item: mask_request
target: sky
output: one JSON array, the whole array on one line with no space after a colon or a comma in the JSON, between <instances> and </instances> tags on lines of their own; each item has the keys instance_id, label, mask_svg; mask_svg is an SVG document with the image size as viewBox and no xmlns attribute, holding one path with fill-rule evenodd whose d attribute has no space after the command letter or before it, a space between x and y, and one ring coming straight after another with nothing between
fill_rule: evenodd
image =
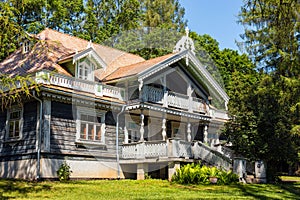
<instances>
[{"instance_id":1,"label":"sky","mask_svg":"<svg viewBox=\"0 0 300 200\"><path fill-rule=\"evenodd\" d=\"M237 50L239 50L234 40L241 41L239 34L243 34L243 26L237 23L238 18L237 17L243 2L243 0L179 0L180 4L185 8L185 18L188 22L188 28L192 31L194 31L201 35L205 34L209 34L213 38L217 40L221 49L226 48Z\"/></svg>"}]
</instances>

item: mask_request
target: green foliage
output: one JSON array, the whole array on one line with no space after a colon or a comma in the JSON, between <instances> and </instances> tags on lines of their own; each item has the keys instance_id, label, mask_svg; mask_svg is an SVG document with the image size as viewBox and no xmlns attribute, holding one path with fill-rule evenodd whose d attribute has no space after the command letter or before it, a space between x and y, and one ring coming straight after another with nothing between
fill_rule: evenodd
<instances>
[{"instance_id":1,"label":"green foliage","mask_svg":"<svg viewBox=\"0 0 300 200\"><path fill-rule=\"evenodd\" d=\"M13 104L16 103L21 103L24 98L28 98L32 96L32 91L36 91L38 94L40 90L39 86L33 78L29 76L22 77L22 76L9 77L9 76L2 74L0 76L0 94L1 100L0 104L2 109L9 107Z\"/></svg>"},{"instance_id":2,"label":"green foliage","mask_svg":"<svg viewBox=\"0 0 300 200\"><path fill-rule=\"evenodd\" d=\"M218 179L217 184L221 185L225 185L237 182L238 180L238 176L231 171L227 171L220 169L216 167L210 167L203 165L202 167L201 165L192 163L193 164L188 164L183 166L179 169L177 169L176 174L172 176L172 181L181 184L210 184L210 182L209 178L213 177Z\"/></svg>"},{"instance_id":3,"label":"green foliage","mask_svg":"<svg viewBox=\"0 0 300 200\"><path fill-rule=\"evenodd\" d=\"M300 93L299 89L300 83L299 77L300 73L300 57L299 53L300 38L299 13L300 5L299 1L291 0L282 1L280 0L246 0L240 12L240 21L245 27L245 33L243 37L246 50L256 63L256 67L262 69L257 73L248 70L243 72L241 68L233 71L227 89L228 93L231 98L228 106L233 117L230 122L225 125L224 134L233 145L235 151L253 160L267 160L269 178L272 179L276 172L276 167L280 162L294 163L298 161L297 154L300 150L299 146L300 144L299 128L300 122Z\"/></svg>"},{"instance_id":4,"label":"green foliage","mask_svg":"<svg viewBox=\"0 0 300 200\"><path fill-rule=\"evenodd\" d=\"M235 106L231 109L235 114L234 118L226 124L224 134L233 145L234 150L252 160L257 160L261 159L267 161L268 170L271 175L270 180L276 173L276 166L281 162L285 162L294 163L298 161L297 154L299 151L299 133L295 127L299 126L300 115L298 106L296 102L300 102L299 80L294 78L289 78L281 76L274 76L262 74L255 84L249 86L240 84L236 84L238 89L245 90L238 94L238 98L241 99L240 103L231 104L228 106Z\"/></svg>"},{"instance_id":5,"label":"green foliage","mask_svg":"<svg viewBox=\"0 0 300 200\"><path fill-rule=\"evenodd\" d=\"M153 1L145 0L86 0L55 0L51 1L37 0L28 0L24 1L14 0L5 0L0 2L0 48L0 61L18 48L26 35L25 32L37 34L42 30L47 27L85 39L100 43L123 33L129 30L141 29L145 27L153 27L175 32L183 31L186 24L184 18L184 9L180 4L178 0L157 0ZM157 57L171 51L168 49L153 49L149 46L144 46L141 51L137 51L134 53L141 53L142 57L149 58ZM161 36L159 32L150 33L152 29L148 29L148 34L152 37L156 37ZM167 40L160 44L168 44Z\"/></svg>"},{"instance_id":6,"label":"green foliage","mask_svg":"<svg viewBox=\"0 0 300 200\"><path fill-rule=\"evenodd\" d=\"M299 49L300 45L300 24L299 22L300 18L299 14L300 6L300 2L297 0L249 0L245 1L240 13L240 22L245 26L245 32L243 36L245 47L250 56L252 56L259 66L269 72L274 71L281 75L290 77L299 75L300 71L299 65L300 63L300 53Z\"/></svg>"},{"instance_id":7,"label":"green foliage","mask_svg":"<svg viewBox=\"0 0 300 200\"><path fill-rule=\"evenodd\" d=\"M57 173L59 180L63 182L64 181L68 181L70 178L70 176L72 172L69 165L68 165L65 160L61 165L57 171Z\"/></svg>"},{"instance_id":8,"label":"green foliage","mask_svg":"<svg viewBox=\"0 0 300 200\"><path fill-rule=\"evenodd\" d=\"M15 14L18 10L16 8L12 7L8 3L1 1L0 2L0 61L9 55L17 49L20 45L21 40L24 36L24 32L22 30L21 26L17 22L17 18Z\"/></svg>"}]
</instances>

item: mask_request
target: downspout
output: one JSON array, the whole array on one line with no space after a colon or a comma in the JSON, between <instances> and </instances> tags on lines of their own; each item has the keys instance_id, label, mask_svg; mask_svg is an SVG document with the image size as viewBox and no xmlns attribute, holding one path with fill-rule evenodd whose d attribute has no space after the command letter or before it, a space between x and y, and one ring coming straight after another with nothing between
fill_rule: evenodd
<instances>
[{"instance_id":1,"label":"downspout","mask_svg":"<svg viewBox=\"0 0 300 200\"><path fill-rule=\"evenodd\" d=\"M119 118L120 114L121 114L125 111L126 105L123 105L121 111L117 114L116 125L116 151L117 167L117 178L120 179L120 171L119 156Z\"/></svg>"},{"instance_id":2,"label":"downspout","mask_svg":"<svg viewBox=\"0 0 300 200\"><path fill-rule=\"evenodd\" d=\"M40 156L41 152L41 140L42 124L42 117L43 105L42 100L37 97L35 93L35 91L33 91L33 98L37 100L37 102L38 100L40 104L39 119L39 127L37 139L37 164L36 175L36 179L39 180L40 178L40 160L41 154Z\"/></svg>"}]
</instances>

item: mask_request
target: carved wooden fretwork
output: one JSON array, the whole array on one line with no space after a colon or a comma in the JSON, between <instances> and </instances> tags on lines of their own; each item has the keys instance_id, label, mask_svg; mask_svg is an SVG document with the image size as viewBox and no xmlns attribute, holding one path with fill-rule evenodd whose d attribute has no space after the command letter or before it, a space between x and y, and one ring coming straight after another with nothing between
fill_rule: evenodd
<instances>
[{"instance_id":1,"label":"carved wooden fretwork","mask_svg":"<svg viewBox=\"0 0 300 200\"><path fill-rule=\"evenodd\" d=\"M193 40L189 37L189 30L190 29L186 28L186 35L181 38L177 43L174 48L173 52L180 52L186 50L190 50L194 55L195 53L195 49Z\"/></svg>"}]
</instances>

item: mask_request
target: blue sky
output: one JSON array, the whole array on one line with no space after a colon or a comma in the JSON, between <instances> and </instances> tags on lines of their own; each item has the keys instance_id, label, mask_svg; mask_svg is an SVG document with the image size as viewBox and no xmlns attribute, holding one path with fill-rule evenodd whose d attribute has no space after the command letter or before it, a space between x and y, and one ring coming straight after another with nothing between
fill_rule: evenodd
<instances>
[{"instance_id":1,"label":"blue sky","mask_svg":"<svg viewBox=\"0 0 300 200\"><path fill-rule=\"evenodd\" d=\"M201 35L208 34L218 41L221 49L225 48L229 48L239 50L235 43L235 40L241 41L239 34L243 33L243 26L235 22L238 20L237 16L239 12L243 2L243 0L178 0L185 9L185 17L188 21L188 25L189 29L196 32Z\"/></svg>"}]
</instances>

